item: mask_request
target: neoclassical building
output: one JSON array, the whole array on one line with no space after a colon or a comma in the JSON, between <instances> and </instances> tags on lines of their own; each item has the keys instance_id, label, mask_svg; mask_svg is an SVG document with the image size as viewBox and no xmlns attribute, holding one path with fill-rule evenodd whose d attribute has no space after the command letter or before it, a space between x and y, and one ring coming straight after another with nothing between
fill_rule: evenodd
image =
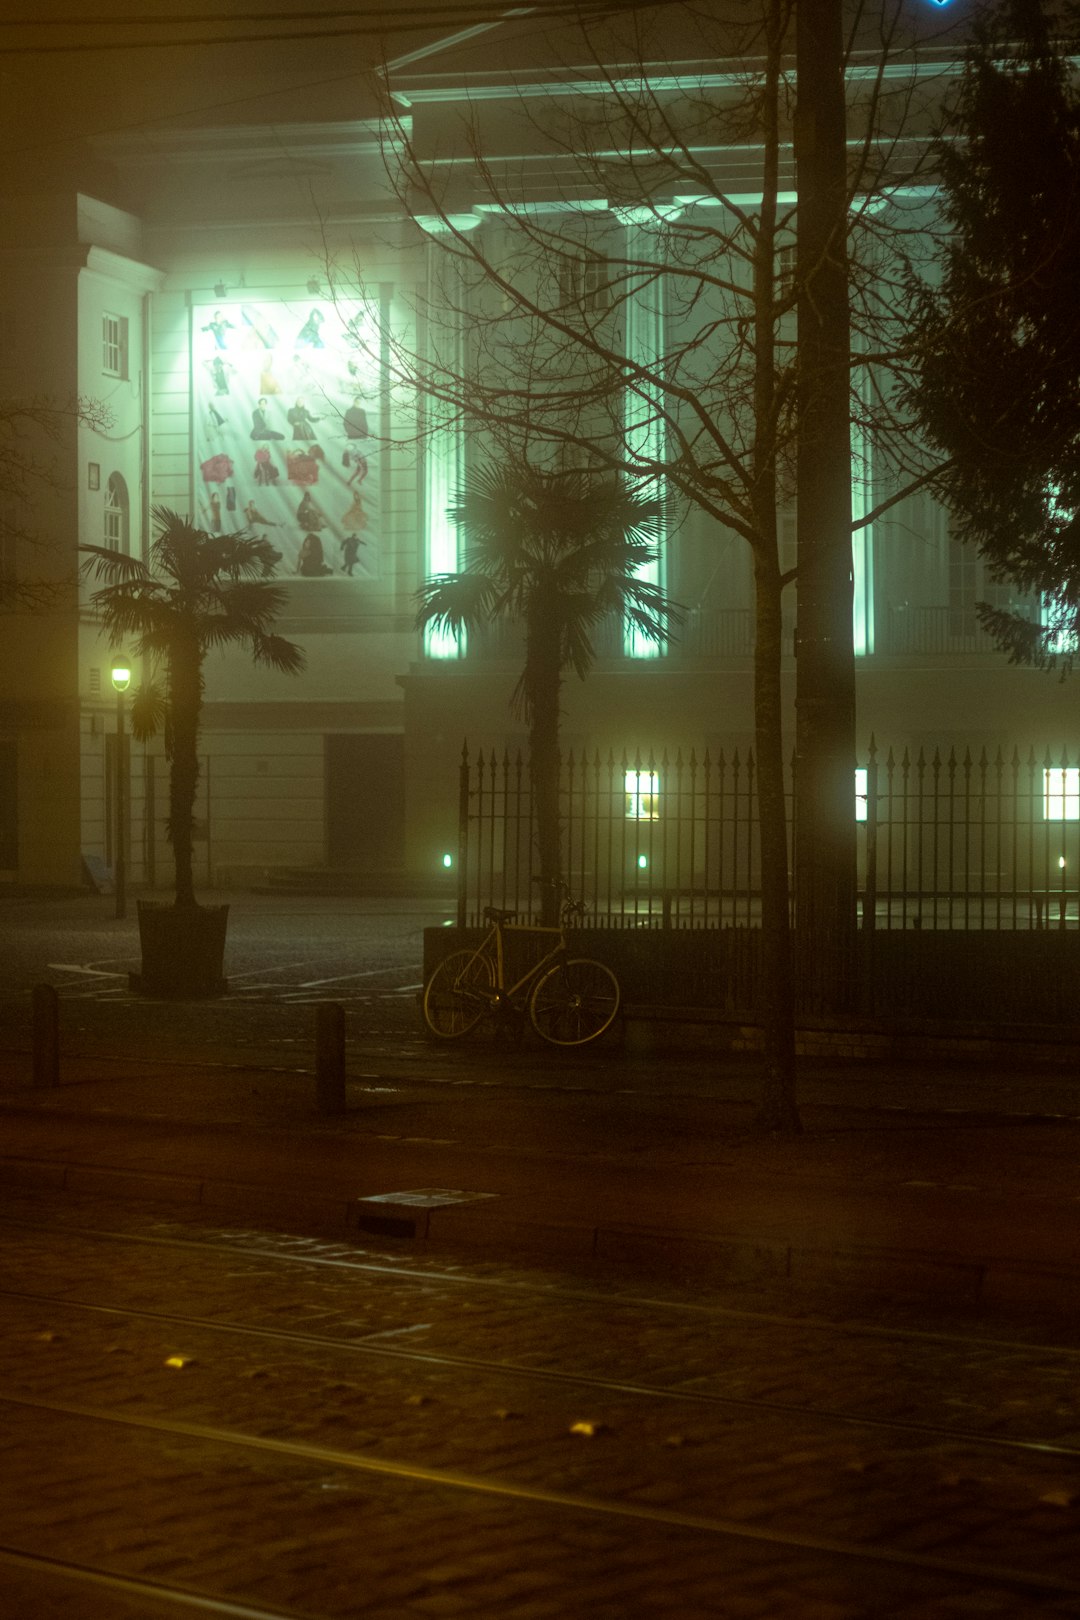
<instances>
[{"instance_id":1,"label":"neoclassical building","mask_svg":"<svg viewBox=\"0 0 1080 1620\"><path fill-rule=\"evenodd\" d=\"M116 831L116 699L86 580L76 586L80 543L145 553L157 506L188 514L211 532L247 526L273 540L288 601L279 628L306 649L307 673L290 680L232 656L207 662L197 876L208 887L253 883L295 869L420 885L439 876L455 850L461 748L503 750L525 744L508 703L520 669L520 637L494 633L461 647L413 628L419 582L462 561L446 507L469 456L493 454L491 432L472 438L462 417L409 385L407 360L461 344L462 374L494 293L462 279L448 296L447 232L484 245L485 257L520 275L513 235L526 205L545 232L568 224L553 295L589 318L604 319L605 263L652 262L656 219L710 222L720 194L746 210L760 194L760 144L751 119L741 141L710 142L703 106L735 107L754 61L704 61L676 51L637 62L635 72L686 130L683 168L699 165L699 181L641 206L641 166L629 187L612 144L607 192L586 195L571 136L628 81L557 33L513 19L402 51L381 80L358 68L330 96L287 94L289 68L225 121L193 116L96 131L82 143L82 166L56 165L34 186L21 171L0 194L0 399L47 395L60 408L51 479L33 491L32 524L14 492L5 497L12 526L38 535L4 545L5 578L50 581L57 589L46 611L0 611L0 885L71 887L113 860ZM1053 679L1009 667L979 631L974 604L993 591L976 556L953 543L944 512L919 492L857 530L852 545L859 746L1077 749L1075 703ZM571 751L746 750L752 743L752 584L748 548L738 534L693 504L671 521L660 564L665 588L689 610L678 638L658 647L606 626L588 682L566 681L563 737ZM848 64L855 132L861 99L873 87L907 234L933 226L933 198L911 158L958 57L938 8L907 0L901 8L917 46L888 59L869 38ZM166 884L166 763L158 741L129 750L130 881ZM693 312L643 277L640 296L621 281L618 343L658 363L684 340ZM856 424L852 501L867 513L897 472L878 463ZM436 187L436 203L402 188L402 142ZM783 660L787 703L795 696L794 592ZM781 201L789 223L796 185L788 145L782 146ZM780 513L783 566L796 565L791 501ZM513 218L491 206L491 184L516 188ZM483 135L482 166L462 135L467 121ZM94 422L79 421L75 400L95 402Z\"/></svg>"}]
</instances>

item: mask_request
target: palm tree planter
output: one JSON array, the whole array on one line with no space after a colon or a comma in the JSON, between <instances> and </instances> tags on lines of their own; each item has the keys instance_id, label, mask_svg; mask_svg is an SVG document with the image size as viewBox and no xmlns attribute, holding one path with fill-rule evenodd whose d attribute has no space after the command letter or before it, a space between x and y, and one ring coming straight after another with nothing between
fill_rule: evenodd
<instances>
[{"instance_id":1,"label":"palm tree planter","mask_svg":"<svg viewBox=\"0 0 1080 1620\"><path fill-rule=\"evenodd\" d=\"M606 620L618 615L647 639L659 640L671 623L682 619L683 610L640 572L655 560L663 513L658 502L645 499L617 480L580 470L547 470L520 463L507 466L482 466L467 474L450 515L465 540L466 566L461 572L430 577L418 592L417 628L433 625L456 636L502 618L524 622L526 634L525 666L510 705L529 725L531 779L541 894L541 921L549 926L558 920L562 877L559 808L559 729L561 684L567 667L584 679L595 658L591 632Z\"/></svg>"},{"instance_id":2,"label":"palm tree planter","mask_svg":"<svg viewBox=\"0 0 1080 1620\"><path fill-rule=\"evenodd\" d=\"M101 547L83 546L92 576L108 582L90 598L113 648L127 643L135 653L157 659L165 677L163 687L145 681L132 696L131 733L143 742L162 729L170 768L168 835L174 856L175 892L173 903L138 901L142 966L132 985L145 993L183 998L215 995L225 990L224 953L228 906L201 906L195 898L193 868L194 806L199 773L198 744L204 687L203 664L210 649L246 645L254 660L286 673L300 673L306 661L300 648L269 630L284 601L284 591L271 582L279 555L267 540L243 532L212 536L165 507L153 509L156 532L148 562Z\"/></svg>"}]
</instances>

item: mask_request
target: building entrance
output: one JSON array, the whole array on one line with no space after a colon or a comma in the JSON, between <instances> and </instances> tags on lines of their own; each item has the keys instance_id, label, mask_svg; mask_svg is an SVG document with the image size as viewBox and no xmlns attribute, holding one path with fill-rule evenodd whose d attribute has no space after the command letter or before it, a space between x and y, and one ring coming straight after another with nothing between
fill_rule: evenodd
<instances>
[{"instance_id":1,"label":"building entrance","mask_svg":"<svg viewBox=\"0 0 1080 1620\"><path fill-rule=\"evenodd\" d=\"M327 862L330 867L349 867L369 872L402 870L404 862L404 737L399 734L340 734L325 737L325 785Z\"/></svg>"}]
</instances>

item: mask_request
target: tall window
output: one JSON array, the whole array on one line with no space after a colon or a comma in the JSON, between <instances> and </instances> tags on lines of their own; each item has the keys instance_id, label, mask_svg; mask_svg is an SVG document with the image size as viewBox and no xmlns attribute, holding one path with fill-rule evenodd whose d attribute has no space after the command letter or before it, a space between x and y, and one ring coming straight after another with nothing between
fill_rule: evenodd
<instances>
[{"instance_id":1,"label":"tall window","mask_svg":"<svg viewBox=\"0 0 1080 1620\"><path fill-rule=\"evenodd\" d=\"M623 438L630 457L646 470L662 468L665 459L667 438L664 394L654 377L659 377L664 367L666 321L664 280L641 277L630 289L624 303L624 343L632 377L623 394ZM646 209L621 210L628 258L645 263L655 262L658 250L655 219ZM623 651L629 659L651 659L663 656L667 649L666 638L653 639L626 619L623 628ZM657 537L657 559L638 570L638 577L662 588L666 585L666 522ZM665 482L659 470L641 480L636 492L661 504L666 496Z\"/></svg>"},{"instance_id":2,"label":"tall window","mask_svg":"<svg viewBox=\"0 0 1080 1620\"><path fill-rule=\"evenodd\" d=\"M118 474L111 474L108 480L105 496L103 542L106 548L125 553L130 553L129 514L129 504L127 488L124 479Z\"/></svg>"},{"instance_id":3,"label":"tall window","mask_svg":"<svg viewBox=\"0 0 1080 1620\"><path fill-rule=\"evenodd\" d=\"M1048 821L1071 821L1080 820L1080 767L1052 767L1044 769L1044 785L1043 798L1044 818Z\"/></svg>"},{"instance_id":4,"label":"tall window","mask_svg":"<svg viewBox=\"0 0 1080 1620\"><path fill-rule=\"evenodd\" d=\"M626 771L625 776L625 813L628 820L654 821L659 819L659 778L656 772Z\"/></svg>"},{"instance_id":5,"label":"tall window","mask_svg":"<svg viewBox=\"0 0 1080 1620\"><path fill-rule=\"evenodd\" d=\"M103 355L102 364L104 373L108 376L128 378L128 321L127 317L105 312L103 316Z\"/></svg>"},{"instance_id":6,"label":"tall window","mask_svg":"<svg viewBox=\"0 0 1080 1620\"><path fill-rule=\"evenodd\" d=\"M610 278L608 261L605 255L562 252L559 257L557 274L558 278L558 295L560 305L576 305L585 314L602 314L609 304Z\"/></svg>"}]
</instances>

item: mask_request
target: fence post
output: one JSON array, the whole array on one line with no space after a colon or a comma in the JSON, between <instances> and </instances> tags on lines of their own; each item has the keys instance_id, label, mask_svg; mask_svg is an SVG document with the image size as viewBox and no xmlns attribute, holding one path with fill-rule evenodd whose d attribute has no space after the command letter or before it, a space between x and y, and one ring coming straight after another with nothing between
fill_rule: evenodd
<instances>
[{"instance_id":1,"label":"fence post","mask_svg":"<svg viewBox=\"0 0 1080 1620\"><path fill-rule=\"evenodd\" d=\"M59 1085L58 994L52 985L40 984L32 989L33 1086L38 1087L50 1087Z\"/></svg>"},{"instance_id":2,"label":"fence post","mask_svg":"<svg viewBox=\"0 0 1080 1620\"><path fill-rule=\"evenodd\" d=\"M345 1075L345 1009L338 1003L324 1002L316 1005L316 1098L319 1111L325 1114L339 1114L346 1112Z\"/></svg>"},{"instance_id":3,"label":"fence post","mask_svg":"<svg viewBox=\"0 0 1080 1620\"><path fill-rule=\"evenodd\" d=\"M863 929L869 932L876 930L878 848L878 768L875 742L872 735L867 767L866 830L866 873L862 921Z\"/></svg>"},{"instance_id":4,"label":"fence post","mask_svg":"<svg viewBox=\"0 0 1080 1620\"><path fill-rule=\"evenodd\" d=\"M463 929L466 923L467 898L468 831L470 771L467 741L463 745L462 757L459 769L458 857L457 868L457 927Z\"/></svg>"}]
</instances>

